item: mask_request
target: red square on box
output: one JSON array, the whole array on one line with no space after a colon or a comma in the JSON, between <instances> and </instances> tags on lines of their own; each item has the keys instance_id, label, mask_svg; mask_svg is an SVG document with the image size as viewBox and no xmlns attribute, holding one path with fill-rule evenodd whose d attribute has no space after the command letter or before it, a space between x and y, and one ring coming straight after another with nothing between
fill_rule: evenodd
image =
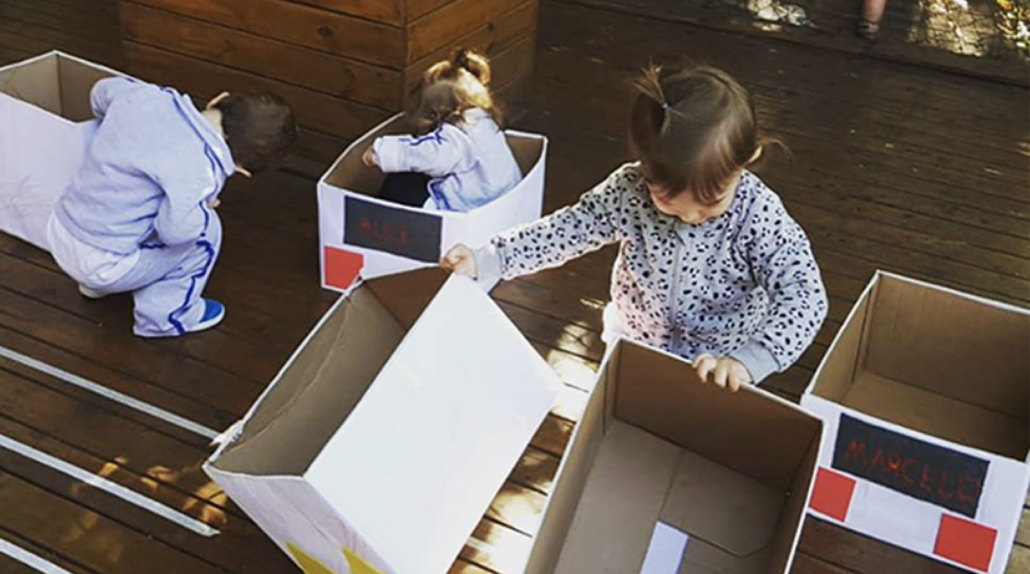
<instances>
[{"instance_id":1,"label":"red square on box","mask_svg":"<svg viewBox=\"0 0 1030 574\"><path fill-rule=\"evenodd\" d=\"M815 484L810 502L810 507L819 512L842 522L846 519L850 506L856 484L854 479L828 469L820 467L817 472Z\"/></svg>"},{"instance_id":2,"label":"red square on box","mask_svg":"<svg viewBox=\"0 0 1030 574\"><path fill-rule=\"evenodd\" d=\"M329 286L341 289L346 289L357 279L364 265L364 258L362 254L331 247L325 247L324 256L324 271L325 283Z\"/></svg>"},{"instance_id":3,"label":"red square on box","mask_svg":"<svg viewBox=\"0 0 1030 574\"><path fill-rule=\"evenodd\" d=\"M966 519L946 514L942 516L934 550L935 554L975 569L985 572L989 571L990 564L994 549L997 534L996 530Z\"/></svg>"}]
</instances>

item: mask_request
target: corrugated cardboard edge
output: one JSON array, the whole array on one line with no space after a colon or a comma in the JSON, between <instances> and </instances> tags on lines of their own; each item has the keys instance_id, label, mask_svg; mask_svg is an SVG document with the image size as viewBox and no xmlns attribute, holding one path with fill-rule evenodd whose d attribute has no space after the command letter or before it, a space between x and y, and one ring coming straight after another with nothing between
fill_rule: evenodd
<instances>
[{"instance_id":1,"label":"corrugated cardboard edge","mask_svg":"<svg viewBox=\"0 0 1030 574\"><path fill-rule=\"evenodd\" d=\"M114 76L136 79L132 76L104 65L81 58L59 50L53 50L20 61L14 62L4 66L0 66L0 73L26 66L31 65L51 57L63 58L85 66L109 73ZM65 123L71 126L78 125L83 122L75 122L51 113L54 119ZM0 97L11 97L6 94L0 93ZM27 105L33 105L26 102Z\"/></svg>"},{"instance_id":2,"label":"corrugated cardboard edge","mask_svg":"<svg viewBox=\"0 0 1030 574\"><path fill-rule=\"evenodd\" d=\"M264 401L280 382L284 375L292 366L310 342L338 309L347 302L350 293L361 286L362 282L358 281L333 303L295 349L289 358L273 378L271 382L243 416L226 430L226 434L217 441L218 446L203 464L205 472L215 464L225 450L236 442L242 434L247 423L261 407ZM215 468L216 473L233 474L220 470Z\"/></svg>"}]
</instances>

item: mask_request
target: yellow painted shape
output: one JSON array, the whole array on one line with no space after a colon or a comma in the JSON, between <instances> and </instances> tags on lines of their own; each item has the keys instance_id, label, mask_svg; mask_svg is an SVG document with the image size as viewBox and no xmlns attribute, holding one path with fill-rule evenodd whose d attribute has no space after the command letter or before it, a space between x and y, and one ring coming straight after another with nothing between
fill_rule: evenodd
<instances>
[{"instance_id":1,"label":"yellow painted shape","mask_svg":"<svg viewBox=\"0 0 1030 574\"><path fill-rule=\"evenodd\" d=\"M343 552L351 572L351 574L383 574L380 571L372 567L362 558L350 550L345 548Z\"/></svg>"},{"instance_id":2,"label":"yellow painted shape","mask_svg":"<svg viewBox=\"0 0 1030 574\"><path fill-rule=\"evenodd\" d=\"M287 542L286 545L289 551L305 574L336 574L323 564L292 543Z\"/></svg>"}]
</instances>

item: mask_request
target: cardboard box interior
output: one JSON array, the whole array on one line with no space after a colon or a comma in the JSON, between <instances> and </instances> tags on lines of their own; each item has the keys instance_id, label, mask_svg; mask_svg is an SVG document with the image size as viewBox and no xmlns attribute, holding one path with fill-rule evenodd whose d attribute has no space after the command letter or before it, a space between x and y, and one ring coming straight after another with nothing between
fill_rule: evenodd
<instances>
[{"instance_id":1,"label":"cardboard box interior","mask_svg":"<svg viewBox=\"0 0 1030 574\"><path fill-rule=\"evenodd\" d=\"M93 85L100 79L111 76L111 72L95 67L57 53L52 53L23 65L16 66L0 71L0 91L15 98L42 108L54 114L74 122L86 121L93 118L90 95Z\"/></svg>"},{"instance_id":2,"label":"cardboard box interior","mask_svg":"<svg viewBox=\"0 0 1030 574\"><path fill-rule=\"evenodd\" d=\"M406 119L401 115L365 136L363 140L352 148L352 153L344 154L325 177L325 182L334 187L373 197L378 196L385 175L379 170L367 168L362 161L362 155L375 139L384 135L395 135L409 133ZM523 174L528 174L540 158L544 144L541 139L508 134L507 140Z\"/></svg>"},{"instance_id":3,"label":"cardboard box interior","mask_svg":"<svg viewBox=\"0 0 1030 574\"><path fill-rule=\"evenodd\" d=\"M698 573L769 574L784 572L790 561L805 508L820 444L822 423L813 416L747 388L734 395L699 382L687 362L622 341L602 373L568 453L539 533L526 574L639 573L656 523L663 522L690 535L680 572Z\"/></svg>"},{"instance_id":4,"label":"cardboard box interior","mask_svg":"<svg viewBox=\"0 0 1030 574\"><path fill-rule=\"evenodd\" d=\"M884 274L854 310L853 320L845 327L813 386L813 394L875 417L961 444L1024 461L1030 449L1030 315Z\"/></svg>"},{"instance_id":5,"label":"cardboard box interior","mask_svg":"<svg viewBox=\"0 0 1030 574\"><path fill-rule=\"evenodd\" d=\"M258 475L296 475L303 474L358 403L370 385L447 277L440 269L428 269L401 275L389 276L367 282L353 292L338 311L322 324L296 359L292 367L265 399L234 444L224 451L216 466L223 470Z\"/></svg>"}]
</instances>

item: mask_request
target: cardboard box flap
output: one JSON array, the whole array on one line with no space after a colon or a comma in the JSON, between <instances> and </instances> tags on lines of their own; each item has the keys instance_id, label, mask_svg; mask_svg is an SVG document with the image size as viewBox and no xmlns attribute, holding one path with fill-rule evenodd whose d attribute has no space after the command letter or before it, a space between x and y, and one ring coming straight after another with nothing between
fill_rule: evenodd
<instances>
[{"instance_id":1,"label":"cardboard box flap","mask_svg":"<svg viewBox=\"0 0 1030 574\"><path fill-rule=\"evenodd\" d=\"M1027 420L986 409L898 381L887 379L865 370L854 381L840 403L850 408L873 415L878 418L957 443L1022 461L1030 450L1030 439Z\"/></svg>"},{"instance_id":2,"label":"cardboard box flap","mask_svg":"<svg viewBox=\"0 0 1030 574\"><path fill-rule=\"evenodd\" d=\"M774 489L688 451L682 451L661 516L661 520L713 546L740 558L756 554L767 547L774 534L786 496L785 491Z\"/></svg>"},{"instance_id":3,"label":"cardboard box flap","mask_svg":"<svg viewBox=\"0 0 1030 574\"><path fill-rule=\"evenodd\" d=\"M413 326L450 275L438 267L431 267L405 273L385 276L368 281L363 285L374 294L406 331Z\"/></svg>"},{"instance_id":4,"label":"cardboard box flap","mask_svg":"<svg viewBox=\"0 0 1030 574\"><path fill-rule=\"evenodd\" d=\"M242 434L213 459L211 465L221 471L263 475L302 474L357 403L403 337L406 330L371 291L359 287L350 296L343 298L328 312L327 316L284 367L280 375L243 420Z\"/></svg>"},{"instance_id":5,"label":"cardboard box flap","mask_svg":"<svg viewBox=\"0 0 1030 574\"><path fill-rule=\"evenodd\" d=\"M403 113L390 118L350 144L332 167L327 171L321 180L332 186L371 196L378 196L384 177L380 170L365 167L361 156L375 139L384 135L398 135L410 133L410 127ZM513 131L506 131L506 138L523 175L528 174L539 162L544 150L544 137Z\"/></svg>"},{"instance_id":6,"label":"cardboard box flap","mask_svg":"<svg viewBox=\"0 0 1030 574\"><path fill-rule=\"evenodd\" d=\"M377 196L385 175L379 170L366 167L362 160L362 155L375 139L383 135L391 135L402 134L409 128L403 114L397 114L386 120L349 145L338 159L322 177L322 181L330 185L341 189L345 189L372 196Z\"/></svg>"},{"instance_id":7,"label":"cardboard box flap","mask_svg":"<svg viewBox=\"0 0 1030 574\"><path fill-rule=\"evenodd\" d=\"M74 122L86 121L93 118L90 95L93 85L100 79L116 75L114 71L87 63L56 51L0 69L0 91L17 99L36 106Z\"/></svg>"},{"instance_id":8,"label":"cardboard box flap","mask_svg":"<svg viewBox=\"0 0 1030 574\"><path fill-rule=\"evenodd\" d=\"M659 518L678 460L679 448L633 426L617 421L612 421L595 457L554 574L583 574L589 572L619 574L637 574L643 562L654 525Z\"/></svg>"},{"instance_id":9,"label":"cardboard box flap","mask_svg":"<svg viewBox=\"0 0 1030 574\"><path fill-rule=\"evenodd\" d=\"M677 357L623 340L619 369L619 383L615 392L615 413L618 418L634 424L699 455L779 490L788 490L798 469L808 454L808 447L821 431L820 421L785 403L751 387L742 388L738 393L730 393L699 380L690 364ZM705 404L704 410L690 409L690 404ZM693 412L693 417L683 417L683 412ZM767 432L772 428L777 429L776 433Z\"/></svg>"},{"instance_id":10,"label":"cardboard box flap","mask_svg":"<svg viewBox=\"0 0 1030 574\"><path fill-rule=\"evenodd\" d=\"M953 399L1030 421L1030 341L1030 315L1000 305L895 276L882 273L864 341L865 349L863 367L881 377L901 381Z\"/></svg>"},{"instance_id":11,"label":"cardboard box flap","mask_svg":"<svg viewBox=\"0 0 1030 574\"><path fill-rule=\"evenodd\" d=\"M77 59L61 55L58 59L58 69L61 104L61 115L67 119L77 122L93 119L94 115L92 110L91 95L93 86L101 79L114 75L111 71L87 64Z\"/></svg>"},{"instance_id":12,"label":"cardboard box flap","mask_svg":"<svg viewBox=\"0 0 1030 574\"><path fill-rule=\"evenodd\" d=\"M555 374L500 310L471 280L454 276L444 284L339 430L335 433L304 477L325 496L332 507L343 510L351 523L381 556L388 557L394 570L407 573L436 573L446 571L465 543L549 410L560 384Z\"/></svg>"}]
</instances>

